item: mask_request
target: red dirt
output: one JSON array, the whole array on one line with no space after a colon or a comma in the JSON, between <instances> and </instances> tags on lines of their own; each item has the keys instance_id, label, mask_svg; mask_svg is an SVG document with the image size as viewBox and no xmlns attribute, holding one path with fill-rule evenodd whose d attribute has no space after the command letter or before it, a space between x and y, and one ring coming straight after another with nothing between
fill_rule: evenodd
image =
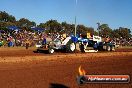
<instances>
[{"instance_id":1,"label":"red dirt","mask_svg":"<svg viewBox=\"0 0 132 88\"><path fill-rule=\"evenodd\" d=\"M3 47L2 51L0 48L0 57L14 57L27 56L45 56L46 55L46 56L50 54L46 54L48 52L40 53L34 53L34 51L37 51L32 49L27 50L23 48L21 50L19 49L12 49L14 50L9 49L11 50L5 49L5 51ZM116 52L132 52L132 48L128 48L124 49L125 48L123 48L116 49ZM66 55L70 53L64 53L58 52L53 55L64 55L65 54ZM102 52L104 52L103 50ZM78 51L77 53L79 53Z\"/></svg>"},{"instance_id":2,"label":"red dirt","mask_svg":"<svg viewBox=\"0 0 132 88\"><path fill-rule=\"evenodd\" d=\"M0 88L68 88L66 87L73 88L132 88L132 83L126 84L88 84L80 86L79 87L76 81L76 77L78 74L78 68L80 65L86 70L87 74L113 74L111 75L119 74L123 74L130 75L131 79L132 77L132 49L118 49L119 51L109 53L105 52L95 53L85 53L83 54L79 53L73 54L61 53L57 53L52 55L40 53L41 54L35 53L33 53L32 50L27 50L21 49L23 50L0 50L0 80ZM24 60L25 61L17 61L22 58L23 56ZM13 62L9 59L13 59L17 62L13 61ZM121 52L124 51L126 52Z\"/></svg>"}]
</instances>

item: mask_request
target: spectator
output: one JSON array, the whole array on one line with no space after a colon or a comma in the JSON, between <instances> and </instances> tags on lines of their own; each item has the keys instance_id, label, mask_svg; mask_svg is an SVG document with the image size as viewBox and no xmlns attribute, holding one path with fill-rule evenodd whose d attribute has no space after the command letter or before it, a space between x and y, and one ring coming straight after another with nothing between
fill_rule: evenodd
<instances>
[{"instance_id":1,"label":"spectator","mask_svg":"<svg viewBox=\"0 0 132 88\"><path fill-rule=\"evenodd\" d=\"M26 48L27 50L30 44L29 40L27 39L25 43L26 43Z\"/></svg>"}]
</instances>

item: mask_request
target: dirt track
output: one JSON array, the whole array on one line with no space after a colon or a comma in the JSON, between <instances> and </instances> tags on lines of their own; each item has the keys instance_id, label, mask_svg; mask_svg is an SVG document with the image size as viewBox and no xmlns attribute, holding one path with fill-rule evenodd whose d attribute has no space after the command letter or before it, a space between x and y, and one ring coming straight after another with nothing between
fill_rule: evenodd
<instances>
[{"instance_id":1,"label":"dirt track","mask_svg":"<svg viewBox=\"0 0 132 88\"><path fill-rule=\"evenodd\" d=\"M5 49L7 50L0 49L0 88L68 88L66 87L73 88L132 88L132 83L126 84L88 84L80 86L78 86L76 81L76 77L78 74L78 68L80 65L86 70L87 74L128 74L132 79L132 50L131 48L129 49L119 49L115 52L111 52L87 53L83 54L79 53L74 54L58 53L52 55L40 53L40 54L31 52L33 51L32 49L28 50L22 49L23 50L19 50Z\"/></svg>"},{"instance_id":2,"label":"dirt track","mask_svg":"<svg viewBox=\"0 0 132 88\"><path fill-rule=\"evenodd\" d=\"M35 49L31 49L27 50L24 48L19 48L21 49L17 48L19 49L15 48L9 48L3 49L5 48L0 48L0 57L15 57L28 56L43 56L47 55L45 56L50 55L46 53L48 52L40 53L35 53L32 51L35 51ZM121 49L118 49L114 52L132 52L132 48L126 48L128 49L119 48ZM66 55L69 53L64 53L58 52L53 55ZM101 53L100 51L99 53ZM103 53L104 53L104 52L103 51Z\"/></svg>"}]
</instances>

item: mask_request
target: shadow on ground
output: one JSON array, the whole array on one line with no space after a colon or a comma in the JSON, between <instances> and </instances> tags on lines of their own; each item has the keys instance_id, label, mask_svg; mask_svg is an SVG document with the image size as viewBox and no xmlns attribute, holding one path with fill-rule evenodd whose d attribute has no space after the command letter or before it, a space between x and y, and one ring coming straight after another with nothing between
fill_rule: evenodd
<instances>
[{"instance_id":1,"label":"shadow on ground","mask_svg":"<svg viewBox=\"0 0 132 88\"><path fill-rule=\"evenodd\" d=\"M66 86L65 85L56 83L55 83L51 83L49 88L71 88Z\"/></svg>"},{"instance_id":2,"label":"shadow on ground","mask_svg":"<svg viewBox=\"0 0 132 88\"><path fill-rule=\"evenodd\" d=\"M48 50L43 50L37 51L37 50L32 52L36 53L40 53L49 54Z\"/></svg>"}]
</instances>

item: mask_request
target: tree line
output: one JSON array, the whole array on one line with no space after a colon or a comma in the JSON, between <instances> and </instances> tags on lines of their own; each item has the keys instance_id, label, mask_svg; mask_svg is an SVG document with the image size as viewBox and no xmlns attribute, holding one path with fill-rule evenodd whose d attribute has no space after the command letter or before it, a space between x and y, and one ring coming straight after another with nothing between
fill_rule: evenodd
<instances>
[{"instance_id":1,"label":"tree line","mask_svg":"<svg viewBox=\"0 0 132 88\"><path fill-rule=\"evenodd\" d=\"M22 29L30 30L33 26L34 27L44 28L46 33L61 32L70 34L68 33L74 33L75 25L76 24L70 24L66 22L59 23L57 20L52 20L52 19L44 23L40 23L39 25L35 25L37 24L33 21L30 21L30 20L26 18L22 18L18 20L16 20L15 16L11 15L4 11L0 11L0 30L4 30L7 29L8 26L16 26ZM131 32L129 28L120 27L116 29L111 29L108 24L99 24L98 22L98 28L97 30L92 27L86 27L85 25L81 24L77 25L77 34L81 33L84 34L88 33L88 32L92 35L99 35L103 37L110 36L108 37L115 38L123 38L127 39L132 37Z\"/></svg>"}]
</instances>

